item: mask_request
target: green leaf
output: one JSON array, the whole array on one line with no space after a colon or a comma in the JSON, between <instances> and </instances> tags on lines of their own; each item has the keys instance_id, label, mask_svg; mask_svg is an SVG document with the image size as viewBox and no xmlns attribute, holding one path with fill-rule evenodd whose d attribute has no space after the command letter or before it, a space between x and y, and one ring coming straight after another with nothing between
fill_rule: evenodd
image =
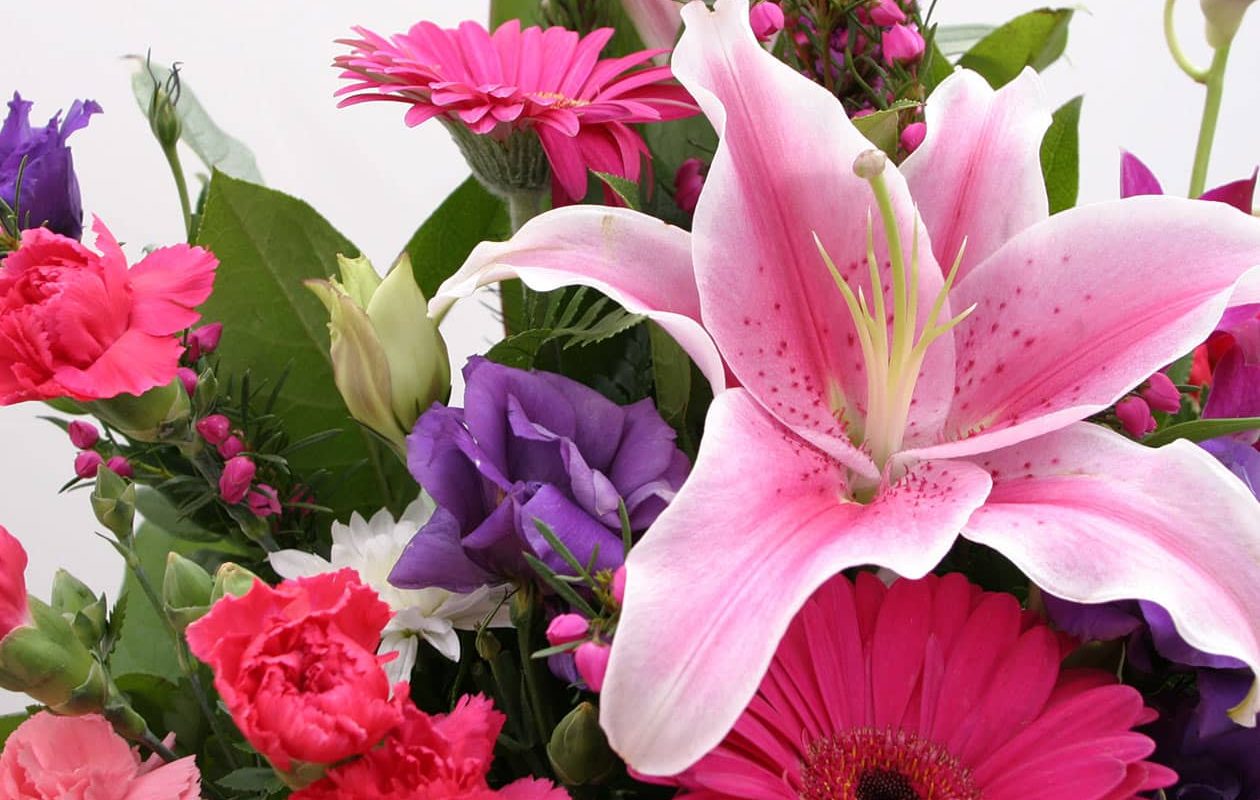
<instances>
[{"instance_id":1,"label":"green leaf","mask_svg":"<svg viewBox=\"0 0 1260 800\"><path fill-rule=\"evenodd\" d=\"M503 201L486 190L478 181L470 177L451 193L414 234L403 250L409 256L417 282L426 298L432 298L440 284L458 270L474 247L482 241L507 239L511 232L506 206Z\"/></svg>"},{"instance_id":2,"label":"green leaf","mask_svg":"<svg viewBox=\"0 0 1260 800\"><path fill-rule=\"evenodd\" d=\"M1177 439L1184 439L1194 442L1200 442L1220 436L1247 431L1260 430L1260 417L1242 418L1202 419L1175 424L1158 430L1143 439L1141 443L1154 447L1167 444Z\"/></svg>"},{"instance_id":3,"label":"green leaf","mask_svg":"<svg viewBox=\"0 0 1260 800\"><path fill-rule=\"evenodd\" d=\"M616 195L628 207L634 210L641 210L640 195L640 188L638 184L623 177L608 173L593 170L594 175Z\"/></svg>"},{"instance_id":4,"label":"green leaf","mask_svg":"<svg viewBox=\"0 0 1260 800\"><path fill-rule=\"evenodd\" d=\"M955 25L939 25L935 28L934 41L945 57L958 56L966 52L984 38L996 30L996 26L981 24L959 24Z\"/></svg>"},{"instance_id":5,"label":"green leaf","mask_svg":"<svg viewBox=\"0 0 1260 800\"><path fill-rule=\"evenodd\" d=\"M1040 155L1051 215L1072 207L1076 204L1079 188L1079 125L1083 96L1076 96L1054 112L1051 124L1043 139Z\"/></svg>"},{"instance_id":6,"label":"green leaf","mask_svg":"<svg viewBox=\"0 0 1260 800\"><path fill-rule=\"evenodd\" d=\"M235 791L272 793L283 789L284 785L272 769L260 767L244 767L229 773L217 781L220 786Z\"/></svg>"},{"instance_id":7,"label":"green leaf","mask_svg":"<svg viewBox=\"0 0 1260 800\"><path fill-rule=\"evenodd\" d=\"M247 146L218 127L194 95L185 79L181 74L179 100L174 109L181 122L181 138L207 167L243 180L262 184L262 179L254 156ZM154 64L147 67L142 59L136 58L138 69L132 76L132 90L142 113L147 115L154 88L154 77L164 85L171 73L170 69Z\"/></svg>"},{"instance_id":8,"label":"green leaf","mask_svg":"<svg viewBox=\"0 0 1260 800\"><path fill-rule=\"evenodd\" d=\"M852 120L855 127L875 146L893 158L897 157L900 147L900 113L908 109L917 107L918 103L910 100L900 100L887 108Z\"/></svg>"},{"instance_id":9,"label":"green leaf","mask_svg":"<svg viewBox=\"0 0 1260 800\"><path fill-rule=\"evenodd\" d=\"M334 383L329 349L328 314L321 302L301 285L304 279L329 277L338 273L336 255L358 256L358 250L305 203L282 193L215 173L196 242L213 251L220 260L214 293L202 309L205 318L225 323L219 352L219 377L251 375L254 381L275 382L288 370L274 409L294 441L328 430L342 429L342 435L294 454L290 463L301 474L327 469L338 475L366 464L336 486L331 497L318 497L320 504L331 507L339 520L348 517L351 510L369 511L400 505L400 493L411 481L398 461L351 419Z\"/></svg>"},{"instance_id":10,"label":"green leaf","mask_svg":"<svg viewBox=\"0 0 1260 800\"><path fill-rule=\"evenodd\" d=\"M692 375L691 360L673 338L655 323L649 323L649 334L651 343L653 375L657 408L663 418L673 427L681 433L685 427L687 407L691 397Z\"/></svg>"},{"instance_id":11,"label":"green leaf","mask_svg":"<svg viewBox=\"0 0 1260 800\"><path fill-rule=\"evenodd\" d=\"M4 743L19 725L29 718L29 714L22 712L0 716L0 749L2 749Z\"/></svg>"},{"instance_id":12,"label":"green leaf","mask_svg":"<svg viewBox=\"0 0 1260 800\"><path fill-rule=\"evenodd\" d=\"M490 7L490 26L491 30L509 19L520 19L523 27L541 24L543 21L540 14L540 6L537 0L491 0Z\"/></svg>"},{"instance_id":13,"label":"green leaf","mask_svg":"<svg viewBox=\"0 0 1260 800\"><path fill-rule=\"evenodd\" d=\"M923 83L925 94L929 95L937 86L952 74L954 66L937 45L933 38L927 45L923 62L919 72L920 78Z\"/></svg>"},{"instance_id":14,"label":"green leaf","mask_svg":"<svg viewBox=\"0 0 1260 800\"><path fill-rule=\"evenodd\" d=\"M118 639L109 662L110 672L114 675L140 674L163 679L173 684L178 683L182 675L172 639L158 612L149 601L132 572L128 569L120 594L119 605L125 607L125 616ZM167 554L173 551L189 556L199 546L176 539L149 522L143 522L137 531L135 547L142 566L151 581L159 588L164 574Z\"/></svg>"},{"instance_id":15,"label":"green leaf","mask_svg":"<svg viewBox=\"0 0 1260 800\"><path fill-rule=\"evenodd\" d=\"M493 346L484 356L489 360L503 365L521 369L532 369L539 350L552 336L551 329L533 329L507 337Z\"/></svg>"},{"instance_id":16,"label":"green leaf","mask_svg":"<svg viewBox=\"0 0 1260 800\"><path fill-rule=\"evenodd\" d=\"M959 61L960 66L977 71L996 89L1017 77L1026 66L1042 71L1062 55L1067 43L1069 23L1074 13L1073 9L1041 9L1026 13L1005 24L986 36L966 52Z\"/></svg>"}]
</instances>

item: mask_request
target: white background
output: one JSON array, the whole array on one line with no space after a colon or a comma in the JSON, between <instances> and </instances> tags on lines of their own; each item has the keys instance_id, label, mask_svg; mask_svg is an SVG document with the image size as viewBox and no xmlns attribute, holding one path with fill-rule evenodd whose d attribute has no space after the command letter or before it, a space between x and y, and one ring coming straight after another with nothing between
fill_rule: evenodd
<instances>
[{"instance_id":1,"label":"white background","mask_svg":"<svg viewBox=\"0 0 1260 800\"><path fill-rule=\"evenodd\" d=\"M400 107L380 103L337 111L332 95L339 84L330 60L344 48L333 43L358 23L383 33L398 31L425 17L448 26L463 18L485 19L487 0L376 0L342 3L301 0L220 0L214 3L172 3L165 0L80 1L60 4L12 3L4 10L7 35L0 92L16 90L36 102L34 121L42 122L77 98L95 98L106 110L72 140L86 211L100 215L134 255L145 244L175 243L183 234L170 176L129 91L131 64L121 57L151 48L158 63L183 62L185 78L220 126L252 146L267 184L307 200L379 265L387 265L420 222L468 173L441 126L404 127ZM1203 92L1175 68L1164 49L1158 0L1096 0L1073 21L1067 60L1046 72L1048 90L1056 105L1083 92L1082 201L1101 201L1116 196L1120 147L1139 153L1172 191L1186 191ZM84 493L56 496L56 489L72 475L73 446L51 425L35 419L45 408L31 404L0 409L0 521L24 543L30 553L29 588L44 597L57 566L65 567L99 590L113 592L120 572L116 554L91 534L97 528ZM1254 11L1236 40L1209 186L1248 174L1260 160L1260 11ZM941 23L1000 22L1049 0L938 0L936 15ZM449 317L447 335L456 364L488 342L488 319L477 303L467 303ZM1196 0L1182 0L1178 16L1183 44L1197 62L1208 62ZM0 712L20 707L20 698L0 693Z\"/></svg>"}]
</instances>

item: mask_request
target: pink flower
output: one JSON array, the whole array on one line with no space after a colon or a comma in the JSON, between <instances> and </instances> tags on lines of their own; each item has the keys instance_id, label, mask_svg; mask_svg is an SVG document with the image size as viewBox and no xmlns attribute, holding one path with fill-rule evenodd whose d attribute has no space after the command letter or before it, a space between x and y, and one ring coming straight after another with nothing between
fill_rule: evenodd
<instances>
[{"instance_id":1,"label":"pink flower","mask_svg":"<svg viewBox=\"0 0 1260 800\"><path fill-rule=\"evenodd\" d=\"M69 437L76 448L86 450L93 448L100 440L99 430L90 423L76 420L69 423L68 430Z\"/></svg>"},{"instance_id":2,"label":"pink flower","mask_svg":"<svg viewBox=\"0 0 1260 800\"><path fill-rule=\"evenodd\" d=\"M230 435L217 445L217 451L223 459L230 460L235 458L245 451L245 445L242 439L235 435Z\"/></svg>"},{"instance_id":3,"label":"pink flower","mask_svg":"<svg viewBox=\"0 0 1260 800\"><path fill-rule=\"evenodd\" d=\"M1181 395L1180 391L1170 378L1162 372L1156 372L1148 380L1141 390L1142 396L1153 409L1171 414L1177 413L1181 407Z\"/></svg>"},{"instance_id":4,"label":"pink flower","mask_svg":"<svg viewBox=\"0 0 1260 800\"><path fill-rule=\"evenodd\" d=\"M763 0L752 7L750 14L750 24L755 36L760 40L765 41L770 39L784 28L785 19L784 13L778 3L771 0Z\"/></svg>"},{"instance_id":5,"label":"pink flower","mask_svg":"<svg viewBox=\"0 0 1260 800\"><path fill-rule=\"evenodd\" d=\"M1157 424L1152 415L1150 407L1146 401L1140 397L1130 396L1117 403L1115 410L1117 417L1126 433L1135 438L1140 439L1156 429Z\"/></svg>"},{"instance_id":6,"label":"pink flower","mask_svg":"<svg viewBox=\"0 0 1260 800\"><path fill-rule=\"evenodd\" d=\"M697 203L704 184L704 173L707 166L697 158L688 158L680 166L675 177L675 202L680 209L687 213L693 213Z\"/></svg>"},{"instance_id":7,"label":"pink flower","mask_svg":"<svg viewBox=\"0 0 1260 800\"><path fill-rule=\"evenodd\" d=\"M77 477L87 480L95 477L104 460L100 454L93 450L86 450L78 453L74 460L74 471Z\"/></svg>"},{"instance_id":8,"label":"pink flower","mask_svg":"<svg viewBox=\"0 0 1260 800\"><path fill-rule=\"evenodd\" d=\"M574 613L558 614L551 620L546 631L546 638L551 646L556 646L579 641L587 637L589 629L589 624L585 617Z\"/></svg>"},{"instance_id":9,"label":"pink flower","mask_svg":"<svg viewBox=\"0 0 1260 800\"><path fill-rule=\"evenodd\" d=\"M188 358L193 362L217 350L222 336L223 323L215 322L201 327L191 333L188 338Z\"/></svg>"},{"instance_id":10,"label":"pink flower","mask_svg":"<svg viewBox=\"0 0 1260 800\"><path fill-rule=\"evenodd\" d=\"M0 796L8 800L198 800L200 796L200 775L192 755L167 764L154 757L144 763L102 716L95 714L75 717L57 716L45 711L36 714L21 724L7 739L0 757Z\"/></svg>"},{"instance_id":11,"label":"pink flower","mask_svg":"<svg viewBox=\"0 0 1260 800\"><path fill-rule=\"evenodd\" d=\"M246 496L256 474L256 466L252 460L244 456L234 456L227 460L220 476L219 485L220 498L226 503L233 504L241 502Z\"/></svg>"},{"instance_id":12,"label":"pink flower","mask_svg":"<svg viewBox=\"0 0 1260 800\"><path fill-rule=\"evenodd\" d=\"M880 27L888 27L906 22L907 16L896 0L876 0L869 10L869 17L871 22Z\"/></svg>"},{"instance_id":13,"label":"pink flower","mask_svg":"<svg viewBox=\"0 0 1260 800\"><path fill-rule=\"evenodd\" d=\"M176 376L180 381L184 388L186 393L190 398L195 395L199 380L197 373L192 369L185 367L179 367L176 372Z\"/></svg>"},{"instance_id":14,"label":"pink flower","mask_svg":"<svg viewBox=\"0 0 1260 800\"><path fill-rule=\"evenodd\" d=\"M31 621L29 609L24 575L28 560L26 552L19 541L0 525L0 640L4 639L14 629L28 625Z\"/></svg>"},{"instance_id":15,"label":"pink flower","mask_svg":"<svg viewBox=\"0 0 1260 800\"><path fill-rule=\"evenodd\" d=\"M625 590L627 574L624 564L617 568L614 573L611 585L611 593L615 602L619 605L624 603Z\"/></svg>"},{"instance_id":16,"label":"pink flower","mask_svg":"<svg viewBox=\"0 0 1260 800\"><path fill-rule=\"evenodd\" d=\"M39 227L23 231L20 247L0 263L0 405L65 397L81 400L107 399L123 393L136 395L174 380L182 348L176 335L200 317L193 308L210 296L217 260L204 249L180 245L155 250L129 270L122 250L101 221L95 220L99 255L76 241Z\"/></svg>"},{"instance_id":17,"label":"pink flower","mask_svg":"<svg viewBox=\"0 0 1260 800\"><path fill-rule=\"evenodd\" d=\"M248 493L246 500L251 513L258 517L263 518L280 514L282 509L278 497L277 491L271 486L264 484L258 484L256 488Z\"/></svg>"},{"instance_id":18,"label":"pink flower","mask_svg":"<svg viewBox=\"0 0 1260 800\"><path fill-rule=\"evenodd\" d=\"M1155 750L1153 741L1132 729L1156 718L1135 689L1117 685L1113 676L1098 670L1060 670L1062 655L1057 635L1009 595L984 592L958 574L918 581L898 580L888 589L870 573L861 573L855 585L841 575L829 581L810 599L789 628L753 701L720 746L670 782L690 790L681 797L765 800L816 800L857 797L936 797L954 800L1020 800L1033 797L1070 797L1074 800L1125 800L1175 783L1173 771L1143 760Z\"/></svg>"},{"instance_id":19,"label":"pink flower","mask_svg":"<svg viewBox=\"0 0 1260 800\"><path fill-rule=\"evenodd\" d=\"M124 456L118 455L110 458L106 463L107 468L121 477L128 478L134 477L134 470L128 459Z\"/></svg>"},{"instance_id":20,"label":"pink flower","mask_svg":"<svg viewBox=\"0 0 1260 800\"><path fill-rule=\"evenodd\" d=\"M399 710L389 702L390 687L376 652L383 628L392 616L389 607L349 569L284 582L273 589L260 581L243 597L227 596L214 605L207 616L187 627L189 650L214 670L215 686L241 732L279 771L289 771L295 761L328 765L372 749L400 720Z\"/></svg>"},{"instance_id":21,"label":"pink flower","mask_svg":"<svg viewBox=\"0 0 1260 800\"><path fill-rule=\"evenodd\" d=\"M897 64L909 64L918 61L923 55L925 51L925 41L918 29L902 24L895 24L883 33L881 42L884 62L890 66Z\"/></svg>"},{"instance_id":22,"label":"pink flower","mask_svg":"<svg viewBox=\"0 0 1260 800\"><path fill-rule=\"evenodd\" d=\"M610 655L610 647L605 643L594 641L584 643L577 648L574 654L575 666L580 677L590 691L597 693L602 691L608 667Z\"/></svg>"},{"instance_id":23,"label":"pink flower","mask_svg":"<svg viewBox=\"0 0 1260 800\"><path fill-rule=\"evenodd\" d=\"M449 123L467 126L472 132L502 138L519 129L537 132L562 195L573 203L587 195L587 169L606 172L637 182L646 145L631 125L689 117L698 110L686 91L672 81L668 66L632 69L650 60L656 51L643 51L616 59L598 59L614 30L601 28L584 37L559 27L521 29L518 20L508 20L491 35L476 22L466 21L456 29L444 29L425 21L387 39L363 28L355 28L361 39L340 40L353 51L334 60L351 84L338 91L342 106L378 99L409 104L405 120L410 127L439 116Z\"/></svg>"},{"instance_id":24,"label":"pink flower","mask_svg":"<svg viewBox=\"0 0 1260 800\"><path fill-rule=\"evenodd\" d=\"M919 121L907 125L903 130L900 136L900 143L903 150L908 154L913 153L922 143L926 136L926 123Z\"/></svg>"},{"instance_id":25,"label":"pink flower","mask_svg":"<svg viewBox=\"0 0 1260 800\"><path fill-rule=\"evenodd\" d=\"M1252 267L1260 263L1260 225L1224 205L1171 198L1132 198L1049 215L1039 150L1052 113L1031 70L996 92L973 71L955 71L926 102L926 140L903 164L876 171L866 142L834 96L763 51L748 26L746 1L718 0L714 12L697 2L683 8L687 27L671 62L679 78L701 102L721 138L689 233L624 208L561 208L534 218L506 242L481 244L436 294L429 311L437 314L482 285L515 277L536 288L584 284L662 325L690 355L715 391L697 461L685 485L627 558L628 583L601 701L601 722L615 750L642 773L676 774L719 743L750 701L796 611L828 577L868 563L914 578L932 571L960 536L1000 551L1044 591L1078 602L1139 598L1164 607L1190 645L1260 667L1260 586L1253 567L1260 548L1260 505L1247 487L1205 452L1185 441L1153 450L1084 419L1109 408L1158 370L1206 339L1227 305L1260 298ZM1233 712L1249 721L1260 707L1260 690ZM868 306L849 303L860 290Z\"/></svg>"},{"instance_id":26,"label":"pink flower","mask_svg":"<svg viewBox=\"0 0 1260 800\"><path fill-rule=\"evenodd\" d=\"M428 715L411 704L405 683L400 685L402 722L380 746L361 758L331 769L324 779L291 795L294 800L393 800L397 798L424 798L428 800L568 800L568 794L547 781L523 778L497 790L490 789L486 777L492 762L494 746L506 717L494 710L491 701L479 695L462 697L449 715Z\"/></svg>"},{"instance_id":27,"label":"pink flower","mask_svg":"<svg viewBox=\"0 0 1260 800\"><path fill-rule=\"evenodd\" d=\"M225 415L215 414L203 418L196 423L195 428L204 441L211 445L219 445L231 434L231 422Z\"/></svg>"}]
</instances>

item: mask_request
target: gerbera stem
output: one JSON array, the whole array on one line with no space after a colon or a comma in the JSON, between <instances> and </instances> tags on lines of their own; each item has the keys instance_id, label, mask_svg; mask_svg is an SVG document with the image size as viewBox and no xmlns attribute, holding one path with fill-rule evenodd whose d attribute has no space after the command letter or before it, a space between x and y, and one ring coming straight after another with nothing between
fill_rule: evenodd
<instances>
[{"instance_id":1,"label":"gerbera stem","mask_svg":"<svg viewBox=\"0 0 1260 800\"><path fill-rule=\"evenodd\" d=\"M1206 77L1207 91L1190 186L1190 197L1199 197L1205 190L1208 169L1223 96L1225 73L1231 46L1228 42L1217 49Z\"/></svg>"},{"instance_id":2,"label":"gerbera stem","mask_svg":"<svg viewBox=\"0 0 1260 800\"><path fill-rule=\"evenodd\" d=\"M546 190L524 190L507 195L507 201L511 231L514 235L527 222L534 217L539 215L545 209L546 201Z\"/></svg>"}]
</instances>

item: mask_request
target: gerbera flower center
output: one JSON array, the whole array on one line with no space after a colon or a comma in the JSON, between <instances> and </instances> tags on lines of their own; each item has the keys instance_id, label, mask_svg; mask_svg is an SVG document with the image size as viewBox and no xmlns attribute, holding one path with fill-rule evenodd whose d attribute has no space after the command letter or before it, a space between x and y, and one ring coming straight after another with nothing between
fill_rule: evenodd
<instances>
[{"instance_id":1,"label":"gerbera flower center","mask_svg":"<svg viewBox=\"0 0 1260 800\"><path fill-rule=\"evenodd\" d=\"M905 731L892 729L855 728L817 742L809 748L802 772L801 800L980 800L981 795L968 770L942 746Z\"/></svg>"}]
</instances>

